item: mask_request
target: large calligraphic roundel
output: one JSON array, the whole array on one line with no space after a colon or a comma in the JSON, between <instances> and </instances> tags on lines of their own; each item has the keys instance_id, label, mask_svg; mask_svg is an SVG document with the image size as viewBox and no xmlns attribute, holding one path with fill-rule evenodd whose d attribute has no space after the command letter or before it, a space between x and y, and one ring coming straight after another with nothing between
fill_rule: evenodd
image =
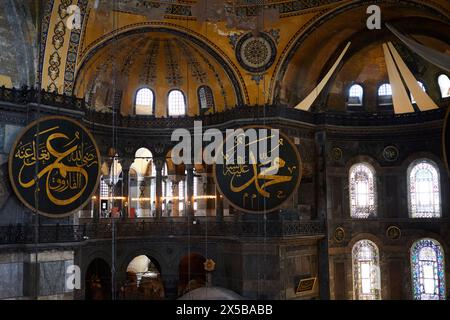
<instances>
[{"instance_id":1,"label":"large calligraphic roundel","mask_svg":"<svg viewBox=\"0 0 450 320\"><path fill-rule=\"evenodd\" d=\"M296 146L279 130L263 126L244 127L240 133L236 131L236 135L227 135L221 149L221 153L217 155L214 167L214 177L216 185L223 196L235 207L242 211L251 213L272 212L278 209L289 199L300 183L302 172L301 158ZM239 161L236 159L244 159Z\"/></svg>"},{"instance_id":2,"label":"large calligraphic roundel","mask_svg":"<svg viewBox=\"0 0 450 320\"><path fill-rule=\"evenodd\" d=\"M9 175L12 186L19 199L30 209L47 217L58 218L70 215L88 203L98 186L100 170L99 151L94 139L88 130L77 122L66 117L55 116L41 118L27 126L18 137L13 146L9 158Z\"/></svg>"}]
</instances>

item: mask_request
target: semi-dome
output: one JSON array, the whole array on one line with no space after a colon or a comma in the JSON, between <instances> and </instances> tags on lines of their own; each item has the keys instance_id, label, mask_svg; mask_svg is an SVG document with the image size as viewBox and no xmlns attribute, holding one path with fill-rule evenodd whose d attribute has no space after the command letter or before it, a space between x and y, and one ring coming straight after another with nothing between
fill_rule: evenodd
<instances>
[{"instance_id":1,"label":"semi-dome","mask_svg":"<svg viewBox=\"0 0 450 320\"><path fill-rule=\"evenodd\" d=\"M238 93L232 81L232 76L223 61L219 61L217 56L213 56L201 45L187 38L165 32L146 32L128 35L104 43L94 50L84 62L77 77L76 96L84 97L90 107L98 111L111 112L113 105L120 106L120 110L123 115L130 115L139 114L139 91L144 89L141 93L148 104L148 113L142 110L141 114L152 115L163 117L170 115L168 108L168 102L171 92L175 91L184 102L186 109L186 115L194 115L206 112L220 111L238 103ZM199 104L206 99L206 107Z\"/></svg>"}]
</instances>

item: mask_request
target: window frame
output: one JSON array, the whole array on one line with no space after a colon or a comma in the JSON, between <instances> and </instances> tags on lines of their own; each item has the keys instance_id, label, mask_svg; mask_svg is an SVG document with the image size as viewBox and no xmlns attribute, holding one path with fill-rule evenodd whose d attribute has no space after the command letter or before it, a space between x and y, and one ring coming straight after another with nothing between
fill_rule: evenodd
<instances>
[{"instance_id":1,"label":"window frame","mask_svg":"<svg viewBox=\"0 0 450 320\"><path fill-rule=\"evenodd\" d=\"M444 97L443 94L442 88L440 82L439 83L439 78L441 78L441 76L446 76L449 81L450 81L450 76L448 74L444 73L439 73L436 78L437 88L438 86L438 91L440 94L440 99L450 99L450 94Z\"/></svg>"},{"instance_id":2,"label":"window frame","mask_svg":"<svg viewBox=\"0 0 450 320\"><path fill-rule=\"evenodd\" d=\"M359 83L355 82L351 84L350 84L347 89L347 106L350 107L362 107L364 106L364 102L365 92L364 94L365 89L362 83ZM361 89L362 90L360 100L361 98L361 103L359 104L350 104L349 101L352 96L350 94L351 89L355 86L359 86Z\"/></svg>"},{"instance_id":3,"label":"window frame","mask_svg":"<svg viewBox=\"0 0 450 320\"><path fill-rule=\"evenodd\" d=\"M374 218L378 216L377 211L378 199L376 175L376 170L371 164L366 161L360 161L352 164L348 171L349 204L350 214L350 219L367 219ZM367 204L364 210L368 210L367 216L357 215L357 209L353 209L358 205L353 206L352 201L357 199L358 193L355 185L354 196L352 193L353 189L352 184L352 176L357 173L353 173L359 166L363 166L367 168L370 172L372 176L372 186L368 185L368 190L367 197L369 201L372 196L373 198L373 204ZM370 193L370 188L372 188L372 195ZM368 183L370 183L370 176L369 179Z\"/></svg>"},{"instance_id":4,"label":"window frame","mask_svg":"<svg viewBox=\"0 0 450 320\"><path fill-rule=\"evenodd\" d=\"M445 252L443 247L439 241L431 238L423 238L415 241L410 248L410 264L411 282L412 296L414 300L422 300L422 295L427 293L418 290L418 286L422 286L423 282L421 274L424 274L421 271L420 258L419 258L421 250L425 248L432 248L436 256L436 266L433 266L433 271L437 271L434 277L437 277L438 285L438 300L446 300L446 288L445 265ZM428 242L432 245L427 246L422 243Z\"/></svg>"},{"instance_id":5,"label":"window frame","mask_svg":"<svg viewBox=\"0 0 450 320\"><path fill-rule=\"evenodd\" d=\"M416 219L437 219L442 218L442 193L441 178L440 169L436 162L428 158L420 158L411 162L408 167L407 172L407 199L409 218ZM411 182L412 184L411 176L412 172L416 166L420 165L422 163L426 163L432 167L436 172L436 181L438 190L437 191L438 195L437 195L439 203L438 204L438 212L428 213L433 215L431 216L417 216L418 212L413 212L412 192L411 191L412 187ZM435 191L433 190L432 198L434 199L435 195L434 196ZM433 203L434 208L437 205ZM432 181L433 185L436 182Z\"/></svg>"},{"instance_id":6,"label":"window frame","mask_svg":"<svg viewBox=\"0 0 450 320\"><path fill-rule=\"evenodd\" d=\"M141 87L140 87L136 90L134 95L133 112L135 116L153 117L155 116L156 96L155 92L154 91L151 87L147 86L143 86ZM137 99L138 94L141 90L145 90L143 89L149 89L152 94L152 99L151 114L138 114L136 113Z\"/></svg>"},{"instance_id":7,"label":"window frame","mask_svg":"<svg viewBox=\"0 0 450 320\"><path fill-rule=\"evenodd\" d=\"M381 300L381 277L380 258L379 249L377 245L372 241L368 239L362 239L354 243L352 247L351 254L352 264L353 296L354 300ZM375 291L368 294L360 292L363 286L362 281L361 265L363 261L360 257L360 250L365 247L370 248L372 256L370 260L364 260L365 261L370 261L370 283L371 290ZM373 274L373 268L375 268L375 274Z\"/></svg>"},{"instance_id":8,"label":"window frame","mask_svg":"<svg viewBox=\"0 0 450 320\"><path fill-rule=\"evenodd\" d=\"M183 117L188 115L188 108L187 101L186 97L184 93L181 89L175 88L169 91L167 95L167 107L166 109L168 118L169 117ZM180 115L172 115L170 114L170 110L169 99L172 92L180 92L183 98L184 102L184 114Z\"/></svg>"},{"instance_id":9,"label":"window frame","mask_svg":"<svg viewBox=\"0 0 450 320\"><path fill-rule=\"evenodd\" d=\"M214 95L211 87L207 85L202 85L198 87L197 91L197 95L199 107L199 111L201 115L202 111L206 111L212 108L215 112L215 104ZM205 92L206 104L207 104L206 108L202 108L201 102L200 91L202 89L209 90L210 95L212 100L211 102L212 106L210 108L208 105L208 94L209 93Z\"/></svg>"}]
</instances>

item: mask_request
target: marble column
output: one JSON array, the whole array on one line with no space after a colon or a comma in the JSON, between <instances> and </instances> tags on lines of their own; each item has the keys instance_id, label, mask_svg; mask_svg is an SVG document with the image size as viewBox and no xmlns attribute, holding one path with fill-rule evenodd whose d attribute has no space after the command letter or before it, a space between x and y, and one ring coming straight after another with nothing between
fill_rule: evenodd
<instances>
[{"instance_id":1,"label":"marble column","mask_svg":"<svg viewBox=\"0 0 450 320\"><path fill-rule=\"evenodd\" d=\"M122 167L122 195L123 199L122 216L123 219L127 219L129 216L129 208L130 204L129 193L129 173L131 165L133 161L132 160L123 158L123 159L119 160Z\"/></svg>"},{"instance_id":2,"label":"marble column","mask_svg":"<svg viewBox=\"0 0 450 320\"><path fill-rule=\"evenodd\" d=\"M171 216L176 217L180 216L179 211L179 184L180 180L176 175L172 175L168 177L171 184L172 194L172 199L169 199L169 201L172 201L172 211Z\"/></svg>"},{"instance_id":3,"label":"marble column","mask_svg":"<svg viewBox=\"0 0 450 320\"><path fill-rule=\"evenodd\" d=\"M154 162L156 173L156 184L155 188L156 198L155 200L156 210L155 209L157 219L161 218L162 214L162 195L163 197L162 190L162 171L164 164L164 159L160 158L156 158L155 157Z\"/></svg>"}]
</instances>

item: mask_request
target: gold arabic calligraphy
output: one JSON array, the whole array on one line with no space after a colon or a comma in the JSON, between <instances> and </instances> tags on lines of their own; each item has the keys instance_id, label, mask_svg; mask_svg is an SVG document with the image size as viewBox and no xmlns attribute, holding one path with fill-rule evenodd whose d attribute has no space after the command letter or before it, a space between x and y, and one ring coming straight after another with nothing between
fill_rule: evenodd
<instances>
[{"instance_id":1,"label":"gold arabic calligraphy","mask_svg":"<svg viewBox=\"0 0 450 320\"><path fill-rule=\"evenodd\" d=\"M73 139L69 138L66 134L61 132L59 125L38 133L35 137L44 135L50 133L44 142L37 144L34 140L26 143L20 142L15 153L14 158L22 160L22 165L19 172L18 182L22 188L28 189L36 185L41 179L45 179L45 191L48 198L54 205L63 206L73 203L81 197L87 186L89 181L89 176L86 169L98 163L95 146L85 142L81 139L79 131L75 132ZM61 147L65 150L61 151L53 144L62 139L69 141ZM36 168L40 170L35 174L30 175L29 169Z\"/></svg>"},{"instance_id":2,"label":"gold arabic calligraphy","mask_svg":"<svg viewBox=\"0 0 450 320\"><path fill-rule=\"evenodd\" d=\"M240 163L235 165L225 165L223 168L223 172L224 176L231 175L230 186L230 190L235 193L238 193L246 189L253 184L260 195L266 198L269 198L271 194L267 191L267 187L274 185L291 181L293 179L292 175L297 166L287 167L288 170L291 175L281 175L273 174L286 166L286 161L280 157L276 157L273 162L272 165L266 168L270 161L265 161L258 164L254 154L251 150L249 154L251 164L244 164ZM250 179L246 182L239 186L235 186L235 179L243 176L250 172L252 171ZM274 147L271 151L272 152L281 145L283 145L283 139L280 139L278 145ZM277 197L279 198L284 196L284 192L277 191ZM237 139L237 144L241 144L245 143L243 139ZM264 160L268 157L263 155L260 158ZM252 195L252 202L255 197L257 195ZM254 142L246 144L247 148L251 143L256 143ZM244 194L244 198L249 196L248 194ZM260 180L264 181L261 185ZM226 161L226 155L224 155Z\"/></svg>"}]
</instances>

